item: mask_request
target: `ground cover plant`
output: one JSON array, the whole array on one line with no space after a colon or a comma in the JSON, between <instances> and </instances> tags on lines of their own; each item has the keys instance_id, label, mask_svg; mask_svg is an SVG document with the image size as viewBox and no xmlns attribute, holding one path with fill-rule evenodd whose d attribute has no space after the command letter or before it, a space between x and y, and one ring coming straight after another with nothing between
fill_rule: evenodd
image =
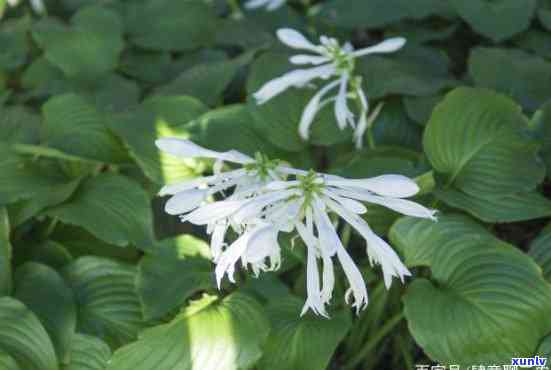
<instances>
[{"instance_id":1,"label":"ground cover plant","mask_svg":"<svg viewBox=\"0 0 551 370\"><path fill-rule=\"evenodd\" d=\"M245 0L0 0L0 370L234 370L415 369L423 365L459 368L512 365L512 358L551 357L551 334L551 3L547 0Z\"/></svg>"}]
</instances>

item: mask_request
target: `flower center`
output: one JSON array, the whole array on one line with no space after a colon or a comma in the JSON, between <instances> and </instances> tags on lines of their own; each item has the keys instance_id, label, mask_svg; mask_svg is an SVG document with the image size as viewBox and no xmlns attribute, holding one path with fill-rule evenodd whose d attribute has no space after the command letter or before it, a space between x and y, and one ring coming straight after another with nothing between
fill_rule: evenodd
<instances>
[{"instance_id":1,"label":"flower center","mask_svg":"<svg viewBox=\"0 0 551 370\"><path fill-rule=\"evenodd\" d=\"M313 199L316 194L320 194L324 187L324 182L322 178L318 174L311 170L306 176L299 178L299 183L297 188L301 190L304 196L303 210L306 210L310 205Z\"/></svg>"},{"instance_id":2,"label":"flower center","mask_svg":"<svg viewBox=\"0 0 551 370\"><path fill-rule=\"evenodd\" d=\"M351 54L338 45L333 46L326 46L327 53L332 59L335 64L338 74L341 75L345 73L352 74L354 70L355 66L355 59L349 56Z\"/></svg>"},{"instance_id":3,"label":"flower center","mask_svg":"<svg viewBox=\"0 0 551 370\"><path fill-rule=\"evenodd\" d=\"M279 160L272 160L268 157L260 152L255 152L255 162L244 165L244 168L249 172L256 172L256 174L260 180L267 180L270 176L270 171L274 170L279 166L280 162Z\"/></svg>"}]
</instances>

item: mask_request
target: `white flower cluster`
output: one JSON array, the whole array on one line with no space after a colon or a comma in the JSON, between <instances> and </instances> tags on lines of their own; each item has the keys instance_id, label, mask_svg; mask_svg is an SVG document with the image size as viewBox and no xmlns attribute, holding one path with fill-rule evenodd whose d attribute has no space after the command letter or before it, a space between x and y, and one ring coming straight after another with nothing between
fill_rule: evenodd
<instances>
[{"instance_id":1,"label":"white flower cluster","mask_svg":"<svg viewBox=\"0 0 551 370\"><path fill-rule=\"evenodd\" d=\"M338 127L342 130L349 126L354 129L354 137L357 149L362 147L364 135L374 117L368 117L369 107L368 100L363 90L361 77L354 75L355 63L356 58L372 54L394 52L405 46L406 40L400 37L388 39L374 46L357 50L349 43L342 45L335 39L324 36L320 36L320 45L315 45L308 40L300 32L287 28L277 30L277 35L281 42L294 49L305 50L313 54L301 54L290 57L290 63L297 65L313 65L306 69L296 69L266 83L253 95L258 104L263 104L291 87L305 87L312 81L319 78L325 80L335 77L333 81L329 82L314 95L303 111L299 126L299 133L304 140L308 140L310 127L319 111L326 105L334 102L334 110ZM347 104L349 99L354 100L358 106L359 116L357 120ZM337 92L335 96L325 98L328 93L336 88ZM378 110L374 110L375 116Z\"/></svg>"},{"instance_id":2,"label":"white flower cluster","mask_svg":"<svg viewBox=\"0 0 551 370\"><path fill-rule=\"evenodd\" d=\"M163 151L182 158L215 158L214 175L165 186L161 191L160 195L172 195L164 207L167 213L180 216L182 221L206 226L211 238L211 248L216 267L215 271L218 287L226 274L232 283L236 264L240 261L242 266L251 268L256 276L262 271L277 270L281 263L281 252L277 234L296 231L307 247L307 298L303 314L310 308L317 314L327 316L326 306L331 298L335 281L333 265L335 256L342 266L350 286L345 297L358 311L368 304L367 290L362 275L339 238L334 223L337 217L345 221L365 239L367 251L371 264L381 264L386 286L390 286L393 276L402 280L410 274L392 248L381 238L374 233L361 215L367 212L364 202L378 204L406 215L434 219L434 211L403 198L415 195L420 190L415 182L406 177L398 175L387 175L366 179L351 179L292 168L258 154L254 159L236 151L218 152L203 148L188 140L173 138L162 138L155 143ZM238 169L223 172L224 162L240 165ZM238 237L231 243L226 242L229 229ZM320 261L322 265L321 283L318 268ZM214 195L220 200L212 201Z\"/></svg>"}]
</instances>

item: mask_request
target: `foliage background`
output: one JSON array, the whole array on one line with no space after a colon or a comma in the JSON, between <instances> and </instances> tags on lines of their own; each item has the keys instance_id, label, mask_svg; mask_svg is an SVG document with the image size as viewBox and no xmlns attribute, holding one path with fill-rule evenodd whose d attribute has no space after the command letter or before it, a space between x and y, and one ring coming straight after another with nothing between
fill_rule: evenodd
<instances>
[{"instance_id":1,"label":"foliage background","mask_svg":"<svg viewBox=\"0 0 551 370\"><path fill-rule=\"evenodd\" d=\"M416 363L503 365L514 356L549 356L551 346L551 226L546 226L551 212L548 178L551 152L551 0L362 0L292 1L274 13L241 11L236 1L209 0L45 0L48 15L35 15L25 2L14 8L0 0L0 199L0 366L3 370L95 370L246 369L271 370L374 369L413 369ZM370 207L366 220L396 247L415 277L386 291L378 269L369 268L361 241L343 231L349 249L365 273L370 293L370 307L357 317L342 303L342 281L328 321L312 316L298 317L304 297L303 249L285 238L285 264L280 272L256 279L241 273L238 284L216 291L204 231L184 225L162 213L163 200L155 195L162 184L210 171L210 162L190 160L183 164L156 151L154 138L181 135L215 150L235 149L251 154L258 150L296 165L357 178L395 172L416 178L424 191L418 200L441 210L439 223L403 218L379 207ZM297 129L301 111L313 92L293 90L258 108L249 96L264 82L289 69L288 51L273 38L276 28L294 27L314 37L326 33L363 47L397 34L408 38L408 47L394 55L364 58L358 66L371 100L386 102L374 128L376 146L355 152L349 131L339 132L329 109L316 120L310 144L299 140Z\"/></svg>"}]
</instances>

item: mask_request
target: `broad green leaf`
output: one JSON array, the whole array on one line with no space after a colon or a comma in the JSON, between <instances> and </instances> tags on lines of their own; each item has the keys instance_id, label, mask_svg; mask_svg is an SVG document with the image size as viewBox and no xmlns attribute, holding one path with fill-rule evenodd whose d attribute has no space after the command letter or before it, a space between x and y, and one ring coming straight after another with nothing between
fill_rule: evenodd
<instances>
[{"instance_id":1,"label":"broad green leaf","mask_svg":"<svg viewBox=\"0 0 551 370\"><path fill-rule=\"evenodd\" d=\"M551 176L551 100L550 100L537 111L533 116L531 120L531 126L535 131L542 144L542 148L540 154L545 164L547 169L547 173L548 177Z\"/></svg>"},{"instance_id":2,"label":"broad green leaf","mask_svg":"<svg viewBox=\"0 0 551 370\"><path fill-rule=\"evenodd\" d=\"M25 370L59 370L55 352L51 341L37 317L27 307L17 300L9 297L0 298L0 350L8 354L15 359L18 365Z\"/></svg>"},{"instance_id":3,"label":"broad green leaf","mask_svg":"<svg viewBox=\"0 0 551 370\"><path fill-rule=\"evenodd\" d=\"M127 30L133 43L143 48L155 50L180 51L192 50L209 45L213 40L217 25L217 20L214 12L209 5L201 1L189 0L146 0L131 4L128 8L125 21Z\"/></svg>"},{"instance_id":4,"label":"broad green leaf","mask_svg":"<svg viewBox=\"0 0 551 370\"><path fill-rule=\"evenodd\" d=\"M508 98L485 89L459 88L447 95L443 102L435 108L424 134L424 146L425 152L435 171L440 198L446 201L452 198L459 201L449 201L452 206L463 209L484 219L502 220L531 218L541 212L541 208L518 215L511 208L506 211L496 207L502 198L520 204L537 206L534 196L529 194L543 179L546 170L536 154L538 148L537 143L523 132L527 130L527 121L521 112L521 108Z\"/></svg>"},{"instance_id":5,"label":"broad green leaf","mask_svg":"<svg viewBox=\"0 0 551 370\"><path fill-rule=\"evenodd\" d=\"M72 344L71 363L63 370L104 370L111 356L111 349L102 341L96 337L78 333L74 336Z\"/></svg>"},{"instance_id":6,"label":"broad green leaf","mask_svg":"<svg viewBox=\"0 0 551 370\"><path fill-rule=\"evenodd\" d=\"M163 241L156 249L155 254L147 255L142 258L138 267L138 273L136 281L136 288L141 301L144 318L148 320L159 318L181 305L196 292L210 288L214 288L212 262L208 259L209 247L205 242L190 236L185 235L177 238Z\"/></svg>"},{"instance_id":7,"label":"broad green leaf","mask_svg":"<svg viewBox=\"0 0 551 370\"><path fill-rule=\"evenodd\" d=\"M530 29L529 31L525 32L517 37L513 40L516 46L544 58L551 59L551 43L549 43L549 33L535 29Z\"/></svg>"},{"instance_id":8,"label":"broad green leaf","mask_svg":"<svg viewBox=\"0 0 551 370\"><path fill-rule=\"evenodd\" d=\"M533 111L537 109L551 97L551 85L547 82L551 80L551 63L547 62L542 58L528 54L520 50L493 48L476 48L471 51L469 62L469 73L477 86L489 88L510 96L527 109ZM496 64L500 68L495 68Z\"/></svg>"},{"instance_id":9,"label":"broad green leaf","mask_svg":"<svg viewBox=\"0 0 551 370\"><path fill-rule=\"evenodd\" d=\"M56 351L58 360L63 364L69 364L72 341L76 327L77 311L72 290L66 284L61 276L52 268L39 263L29 262L16 269L15 278L16 283L14 296L36 314L38 318L48 333Z\"/></svg>"},{"instance_id":10,"label":"broad green leaf","mask_svg":"<svg viewBox=\"0 0 551 370\"><path fill-rule=\"evenodd\" d=\"M13 144L18 143L31 144L35 144L39 142L40 117L23 106L10 107L0 108L0 126L3 128L0 132L0 142L7 142Z\"/></svg>"},{"instance_id":11,"label":"broad green leaf","mask_svg":"<svg viewBox=\"0 0 551 370\"><path fill-rule=\"evenodd\" d=\"M437 50L426 47L414 46L407 46L398 53L387 56L370 55L358 60L358 73L364 77L367 95L371 98L379 98L389 95L399 94L403 95L422 96L433 95L443 89L453 87L458 84L449 73L449 59Z\"/></svg>"},{"instance_id":12,"label":"broad green leaf","mask_svg":"<svg viewBox=\"0 0 551 370\"><path fill-rule=\"evenodd\" d=\"M551 356L551 335L547 335L541 343L539 348L538 349L537 354L541 356L539 357L547 358L549 363L549 359Z\"/></svg>"},{"instance_id":13,"label":"broad green leaf","mask_svg":"<svg viewBox=\"0 0 551 370\"><path fill-rule=\"evenodd\" d=\"M551 227L547 226L538 236L538 237L531 242L530 247L529 253L535 261L539 264L543 271L543 274L546 279L551 282Z\"/></svg>"},{"instance_id":14,"label":"broad green leaf","mask_svg":"<svg viewBox=\"0 0 551 370\"><path fill-rule=\"evenodd\" d=\"M0 367L4 370L21 370L21 369L14 359L8 354L1 351L0 352Z\"/></svg>"},{"instance_id":15,"label":"broad green leaf","mask_svg":"<svg viewBox=\"0 0 551 370\"><path fill-rule=\"evenodd\" d=\"M194 167L198 165L197 161L180 159L163 153L155 147L155 138L166 136L188 138L188 123L208 110L204 104L192 97L186 96L153 96L145 101L140 108L126 114L115 117L112 121L111 126L114 130L125 142L129 149L132 156L146 175L153 181L159 185L176 181L197 174Z\"/></svg>"},{"instance_id":16,"label":"broad green leaf","mask_svg":"<svg viewBox=\"0 0 551 370\"><path fill-rule=\"evenodd\" d=\"M11 294L12 287L12 266L11 262L12 254L12 248L10 240L10 224L6 208L0 207L0 297Z\"/></svg>"},{"instance_id":17,"label":"broad green leaf","mask_svg":"<svg viewBox=\"0 0 551 370\"><path fill-rule=\"evenodd\" d=\"M71 27L60 26L48 20L39 22L33 31L33 36L40 46L45 49L45 56L48 61L57 66L69 77L83 80L92 81L96 78L114 69L118 62L119 55L123 49L122 28L121 20L115 12L98 6L82 7L71 20Z\"/></svg>"},{"instance_id":18,"label":"broad green leaf","mask_svg":"<svg viewBox=\"0 0 551 370\"><path fill-rule=\"evenodd\" d=\"M22 157L14 153L9 147L4 144L0 143L0 172L2 175L0 178L0 205L12 203L23 199L27 199L37 194L48 191L52 187L58 186L66 181L65 177L57 173L52 172L51 168L43 167L39 163L27 161Z\"/></svg>"},{"instance_id":19,"label":"broad green leaf","mask_svg":"<svg viewBox=\"0 0 551 370\"><path fill-rule=\"evenodd\" d=\"M261 348L265 344L269 329L269 323L263 312L262 307L252 298L241 293L234 293L220 301L211 295L194 302L168 324L160 325L142 332L138 341L116 351L106 370L149 370L153 368L157 370L215 370L233 370L250 368L261 356Z\"/></svg>"},{"instance_id":20,"label":"broad green leaf","mask_svg":"<svg viewBox=\"0 0 551 370\"><path fill-rule=\"evenodd\" d=\"M192 139L197 143L207 148L219 151L226 151L234 149L246 154L254 156L256 152L261 152L269 157L278 158L280 152L266 141L264 137L260 134L258 128L254 126L254 118L250 113L247 106L239 104L240 105L230 105L210 111L198 118L194 123Z\"/></svg>"},{"instance_id":21,"label":"broad green leaf","mask_svg":"<svg viewBox=\"0 0 551 370\"><path fill-rule=\"evenodd\" d=\"M420 151L421 147L421 142L422 132L418 125L411 121L408 116L401 101L395 99L388 99L373 124L373 133L374 139L377 145L389 146L393 145Z\"/></svg>"},{"instance_id":22,"label":"broad green leaf","mask_svg":"<svg viewBox=\"0 0 551 370\"><path fill-rule=\"evenodd\" d=\"M47 240L31 246L28 252L29 256L29 261L35 262L49 266L56 270L60 270L73 261L73 256L64 245L61 244L52 240Z\"/></svg>"},{"instance_id":23,"label":"broad green leaf","mask_svg":"<svg viewBox=\"0 0 551 370\"><path fill-rule=\"evenodd\" d=\"M520 2L516 0L497 0L493 1L479 0L472 0L468 1L460 0L451 0L450 2L461 17L477 32L491 39L495 42L501 42L527 29L535 12L538 0L527 0Z\"/></svg>"},{"instance_id":24,"label":"broad green leaf","mask_svg":"<svg viewBox=\"0 0 551 370\"><path fill-rule=\"evenodd\" d=\"M466 366L483 363L499 364L508 363L512 357L527 357L534 353L541 339L551 328L548 313L551 309L551 286L543 279L540 268L528 257L517 249L495 238L468 219L458 216L441 216L441 222L408 218L402 218L395 224L391 233L391 241L410 256L405 260L409 267L429 264L432 274L431 279L418 278L410 285L404 298L405 312L411 332L417 342L432 359L442 364L458 364Z\"/></svg>"},{"instance_id":25,"label":"broad green leaf","mask_svg":"<svg viewBox=\"0 0 551 370\"><path fill-rule=\"evenodd\" d=\"M157 93L163 95L188 95L196 98L208 105L214 106L220 103L223 93L235 76L239 69L248 64L254 55L252 52L247 52L234 59L199 64L185 71L168 84L163 86L157 90Z\"/></svg>"},{"instance_id":26,"label":"broad green leaf","mask_svg":"<svg viewBox=\"0 0 551 370\"><path fill-rule=\"evenodd\" d=\"M443 191L436 190L434 194L437 198L443 201L450 206L464 210L481 220L492 223L501 222L516 222L546 217L551 216L551 201L536 191L515 193L499 196L489 196L479 197L475 195L468 195L462 192L451 189Z\"/></svg>"},{"instance_id":27,"label":"broad green leaf","mask_svg":"<svg viewBox=\"0 0 551 370\"><path fill-rule=\"evenodd\" d=\"M136 274L135 267L103 258L90 256L79 258L63 270L63 275L75 293L78 311L77 331L98 337L113 347L121 346L135 339L139 331L143 326L140 307L138 297L135 291L134 282Z\"/></svg>"},{"instance_id":28,"label":"broad green leaf","mask_svg":"<svg viewBox=\"0 0 551 370\"><path fill-rule=\"evenodd\" d=\"M66 153L87 159L100 161L108 163L117 163L123 161L126 155L120 143L108 130L106 119L97 109L80 96L72 94L54 96L42 107L44 118L42 141L44 145L54 148Z\"/></svg>"},{"instance_id":29,"label":"broad green leaf","mask_svg":"<svg viewBox=\"0 0 551 370\"><path fill-rule=\"evenodd\" d=\"M298 132L299 123L303 110L310 99L315 93L317 89L301 88L292 88L274 98L259 107L252 96L265 83L297 67L288 62L289 54L271 53L264 54L253 63L247 84L247 90L249 97L249 108L254 118L255 125L260 133L273 144L285 150L296 152L305 148L310 144L330 145L347 141L351 141L351 129L340 131L337 126L332 104L330 104L318 114L311 127L310 138L308 143L301 139ZM327 82L321 81L320 86Z\"/></svg>"},{"instance_id":30,"label":"broad green leaf","mask_svg":"<svg viewBox=\"0 0 551 370\"><path fill-rule=\"evenodd\" d=\"M310 314L300 317L300 313L304 302L297 298L291 296L275 302L267 307L267 313L273 326L266 344L263 356L259 364L259 368L274 370L293 370L298 369L321 370L326 369L335 350L350 328L351 324L350 313L346 310L342 310L333 314L329 320Z\"/></svg>"},{"instance_id":31,"label":"broad green leaf","mask_svg":"<svg viewBox=\"0 0 551 370\"><path fill-rule=\"evenodd\" d=\"M31 21L30 17L24 16L23 17L13 18L3 21L0 30L0 71L5 70L13 70L19 67L25 63L30 48L27 36L27 32Z\"/></svg>"},{"instance_id":32,"label":"broad green leaf","mask_svg":"<svg viewBox=\"0 0 551 370\"><path fill-rule=\"evenodd\" d=\"M431 15L447 13L451 11L447 2L436 0L419 0L414 2L406 0L333 0L323 4L321 15L322 19L332 25L347 28L365 27L370 28L377 28L406 18L417 19L421 19Z\"/></svg>"},{"instance_id":33,"label":"broad green leaf","mask_svg":"<svg viewBox=\"0 0 551 370\"><path fill-rule=\"evenodd\" d=\"M151 211L148 196L144 189L136 183L122 176L109 173L104 173L92 178L86 179L71 199L65 203L48 209L44 213L49 216L58 218L63 222L83 227L98 238L115 245L124 246L131 244L143 249L151 248L152 232L152 226Z\"/></svg>"},{"instance_id":34,"label":"broad green leaf","mask_svg":"<svg viewBox=\"0 0 551 370\"><path fill-rule=\"evenodd\" d=\"M79 178L64 183L60 182L54 186L43 189L35 193L32 198L26 199L10 205L9 209L10 217L14 226L18 226L48 207L54 206L62 203L69 199L76 190L80 183L81 179Z\"/></svg>"},{"instance_id":35,"label":"broad green leaf","mask_svg":"<svg viewBox=\"0 0 551 370\"><path fill-rule=\"evenodd\" d=\"M245 49L264 47L268 46L275 42L275 39L272 33L265 31L250 18L238 19L240 20L230 19L223 20L219 26L220 28L216 35L216 44L227 46L239 46Z\"/></svg>"},{"instance_id":36,"label":"broad green leaf","mask_svg":"<svg viewBox=\"0 0 551 370\"><path fill-rule=\"evenodd\" d=\"M330 171L345 177L354 178L364 178L373 177L389 173L402 174L409 177L414 177L421 174L424 168L418 168L417 164L421 158L421 154L416 152L398 147L380 146L373 150L356 151L345 163L335 163L335 167Z\"/></svg>"},{"instance_id":37,"label":"broad green leaf","mask_svg":"<svg viewBox=\"0 0 551 370\"><path fill-rule=\"evenodd\" d=\"M436 105L442 101L443 97L441 94L431 96L411 97L404 97L403 102L407 112L410 118L419 124L423 126L428 122L433 111Z\"/></svg>"}]
</instances>

